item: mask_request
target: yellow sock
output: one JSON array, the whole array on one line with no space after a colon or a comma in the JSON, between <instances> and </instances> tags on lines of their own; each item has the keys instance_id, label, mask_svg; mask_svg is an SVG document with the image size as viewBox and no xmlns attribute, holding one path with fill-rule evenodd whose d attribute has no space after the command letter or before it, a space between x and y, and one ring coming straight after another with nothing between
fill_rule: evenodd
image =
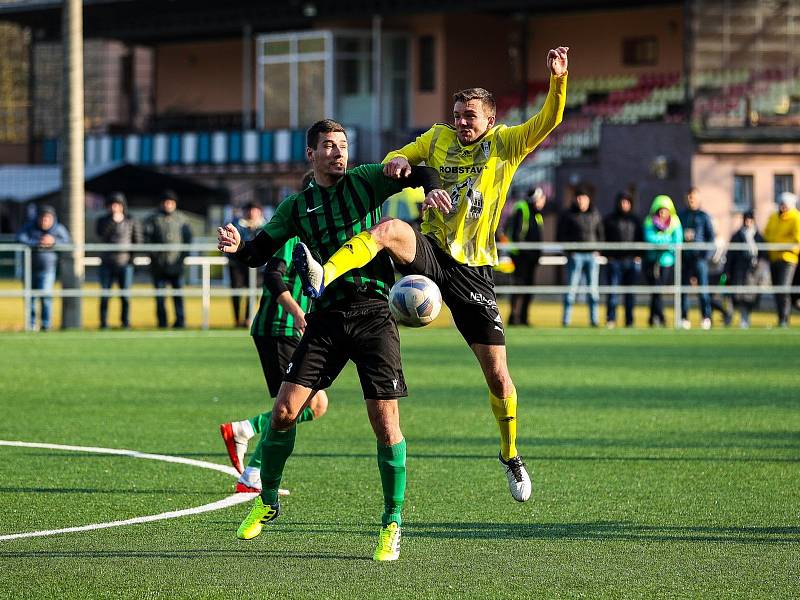
<instances>
[{"instance_id":1,"label":"yellow sock","mask_svg":"<svg viewBox=\"0 0 800 600\"><path fill-rule=\"evenodd\" d=\"M499 426L501 442L501 452L503 459L507 461L517 455L517 450L515 445L516 431L517 394L515 389L508 398L502 399L489 392L489 397L492 410Z\"/></svg>"},{"instance_id":2,"label":"yellow sock","mask_svg":"<svg viewBox=\"0 0 800 600\"><path fill-rule=\"evenodd\" d=\"M324 280L326 286L343 274L353 269L361 267L370 262L377 254L379 249L374 239L368 231L363 231L353 237L331 256L323 266Z\"/></svg>"}]
</instances>

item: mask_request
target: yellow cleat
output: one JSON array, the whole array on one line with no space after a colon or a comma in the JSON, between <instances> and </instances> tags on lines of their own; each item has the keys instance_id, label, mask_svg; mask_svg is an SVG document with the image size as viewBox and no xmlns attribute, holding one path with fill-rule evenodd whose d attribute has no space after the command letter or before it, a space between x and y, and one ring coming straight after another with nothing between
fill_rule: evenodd
<instances>
[{"instance_id":1,"label":"yellow cleat","mask_svg":"<svg viewBox=\"0 0 800 600\"><path fill-rule=\"evenodd\" d=\"M378 545L373 556L373 560L378 561L394 561L399 559L400 551L401 529L399 525L395 522L391 522L386 526L381 528Z\"/></svg>"},{"instance_id":2,"label":"yellow cleat","mask_svg":"<svg viewBox=\"0 0 800 600\"><path fill-rule=\"evenodd\" d=\"M262 532L263 525L277 518L280 513L280 504L276 502L274 505L264 504L260 496L257 496L254 504L249 514L241 524L236 532L239 539L248 540L255 538Z\"/></svg>"}]
</instances>

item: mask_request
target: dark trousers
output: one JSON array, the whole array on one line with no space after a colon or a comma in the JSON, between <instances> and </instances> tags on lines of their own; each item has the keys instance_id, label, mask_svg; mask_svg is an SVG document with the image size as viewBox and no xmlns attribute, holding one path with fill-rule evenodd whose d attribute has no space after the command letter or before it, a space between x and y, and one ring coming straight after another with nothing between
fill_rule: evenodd
<instances>
[{"instance_id":1,"label":"dark trousers","mask_svg":"<svg viewBox=\"0 0 800 600\"><path fill-rule=\"evenodd\" d=\"M537 267L538 267L538 254L531 256L520 253L515 259L515 267L513 281L514 285L519 286L531 286L535 284ZM529 305L533 298L533 294L512 294L511 299L511 312L508 325L529 325L528 317Z\"/></svg>"},{"instance_id":2,"label":"dark trousers","mask_svg":"<svg viewBox=\"0 0 800 600\"><path fill-rule=\"evenodd\" d=\"M111 289L115 283L120 290L126 290L131 287L133 278L133 265L118 265L115 263L102 263L99 270L100 285L103 290ZM121 296L121 325L124 327L129 327L129 310L130 302L128 296ZM100 326L105 328L108 324L108 313L109 297L103 296L100 300Z\"/></svg>"},{"instance_id":3,"label":"dark trousers","mask_svg":"<svg viewBox=\"0 0 800 600\"><path fill-rule=\"evenodd\" d=\"M708 261L704 260L691 260L685 262L682 272L681 283L683 287L690 285L690 280L695 277L698 286L708 286ZM711 318L711 314L712 310L710 296L709 292L700 292L698 295L702 318ZM681 294L681 319L688 319L688 294Z\"/></svg>"},{"instance_id":4,"label":"dark trousers","mask_svg":"<svg viewBox=\"0 0 800 600\"><path fill-rule=\"evenodd\" d=\"M611 258L608 262L606 271L608 286L633 286L638 284L641 273L641 263L632 258L625 258L615 259ZM624 293L625 315L625 324L628 328L634 324L635 295L631 293ZM607 322L616 322L616 310L619 300L619 293L610 293L607 298Z\"/></svg>"},{"instance_id":5,"label":"dark trousers","mask_svg":"<svg viewBox=\"0 0 800 600\"><path fill-rule=\"evenodd\" d=\"M646 269L648 284L662 286L671 284L673 279L673 266L664 267L656 263L649 263ZM658 292L651 293L649 323L651 326L656 325L663 325L665 322L662 294Z\"/></svg>"},{"instance_id":6,"label":"dark trousers","mask_svg":"<svg viewBox=\"0 0 800 600\"><path fill-rule=\"evenodd\" d=\"M232 289L243 288L248 287L249 267L232 260L229 263L230 284ZM235 322L237 326L245 324L247 317L248 301L246 296L240 295L233 295L231 297Z\"/></svg>"},{"instance_id":7,"label":"dark trousers","mask_svg":"<svg viewBox=\"0 0 800 600\"><path fill-rule=\"evenodd\" d=\"M797 267L796 263L791 263L783 261L775 261L770 263L772 282L772 286L788 286L792 285L794 274ZM776 312L778 316L779 324L788 324L790 319L791 311L791 301L790 294L786 293L775 293Z\"/></svg>"},{"instance_id":8,"label":"dark trousers","mask_svg":"<svg viewBox=\"0 0 800 600\"><path fill-rule=\"evenodd\" d=\"M183 286L182 275L173 275L153 274L154 287L158 290L164 289L169 285L175 290L181 290ZM185 326L184 305L182 296L173 296L175 312L175 318L174 327L181 328ZM158 327L161 328L167 327L167 321L165 301L165 296L156 296L156 307Z\"/></svg>"}]
</instances>

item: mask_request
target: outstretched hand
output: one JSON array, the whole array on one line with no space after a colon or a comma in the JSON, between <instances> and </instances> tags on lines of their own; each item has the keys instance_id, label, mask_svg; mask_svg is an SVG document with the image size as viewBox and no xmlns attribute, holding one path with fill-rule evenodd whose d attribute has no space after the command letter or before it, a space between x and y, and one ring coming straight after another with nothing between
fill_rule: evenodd
<instances>
[{"instance_id":1,"label":"outstretched hand","mask_svg":"<svg viewBox=\"0 0 800 600\"><path fill-rule=\"evenodd\" d=\"M384 175L389 177L398 179L402 177L406 177L410 175L411 171L411 165L405 157L395 157L385 164L383 170Z\"/></svg>"},{"instance_id":2,"label":"outstretched hand","mask_svg":"<svg viewBox=\"0 0 800 600\"><path fill-rule=\"evenodd\" d=\"M423 209L432 208L438 209L444 214L449 213L452 207L452 202L448 193L442 189L434 189L427 194L423 202Z\"/></svg>"},{"instance_id":3,"label":"outstretched hand","mask_svg":"<svg viewBox=\"0 0 800 600\"><path fill-rule=\"evenodd\" d=\"M241 237L239 232L232 223L229 223L223 227L219 227L217 231L218 235L218 249L222 252L228 254L233 254L238 250L241 241Z\"/></svg>"},{"instance_id":4,"label":"outstretched hand","mask_svg":"<svg viewBox=\"0 0 800 600\"><path fill-rule=\"evenodd\" d=\"M547 67L552 75L559 77L563 76L568 71L568 55L569 47L560 46L559 48L549 50L546 61Z\"/></svg>"}]
</instances>

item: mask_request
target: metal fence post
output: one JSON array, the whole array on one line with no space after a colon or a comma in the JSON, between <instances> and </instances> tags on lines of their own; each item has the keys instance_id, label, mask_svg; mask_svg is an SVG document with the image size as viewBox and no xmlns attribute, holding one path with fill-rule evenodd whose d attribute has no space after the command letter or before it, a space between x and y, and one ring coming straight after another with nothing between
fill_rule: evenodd
<instances>
[{"instance_id":1,"label":"metal fence post","mask_svg":"<svg viewBox=\"0 0 800 600\"><path fill-rule=\"evenodd\" d=\"M681 286L682 278L682 243L673 245L675 253L674 278L674 328L678 330L681 326L681 294L682 290Z\"/></svg>"},{"instance_id":2,"label":"metal fence post","mask_svg":"<svg viewBox=\"0 0 800 600\"><path fill-rule=\"evenodd\" d=\"M211 266L209 262L201 262L202 298L202 322L201 327L204 331L209 329L210 315L210 296L211 292L210 279L210 268Z\"/></svg>"},{"instance_id":3,"label":"metal fence post","mask_svg":"<svg viewBox=\"0 0 800 600\"><path fill-rule=\"evenodd\" d=\"M32 258L32 251L30 247L23 248L23 286L24 330L30 332L32 329L32 324L30 318L32 307L31 303L35 301L31 298L31 280Z\"/></svg>"},{"instance_id":4,"label":"metal fence post","mask_svg":"<svg viewBox=\"0 0 800 600\"><path fill-rule=\"evenodd\" d=\"M250 323L254 319L257 309L257 280L259 272L258 269L250 268L248 274L248 318Z\"/></svg>"}]
</instances>

